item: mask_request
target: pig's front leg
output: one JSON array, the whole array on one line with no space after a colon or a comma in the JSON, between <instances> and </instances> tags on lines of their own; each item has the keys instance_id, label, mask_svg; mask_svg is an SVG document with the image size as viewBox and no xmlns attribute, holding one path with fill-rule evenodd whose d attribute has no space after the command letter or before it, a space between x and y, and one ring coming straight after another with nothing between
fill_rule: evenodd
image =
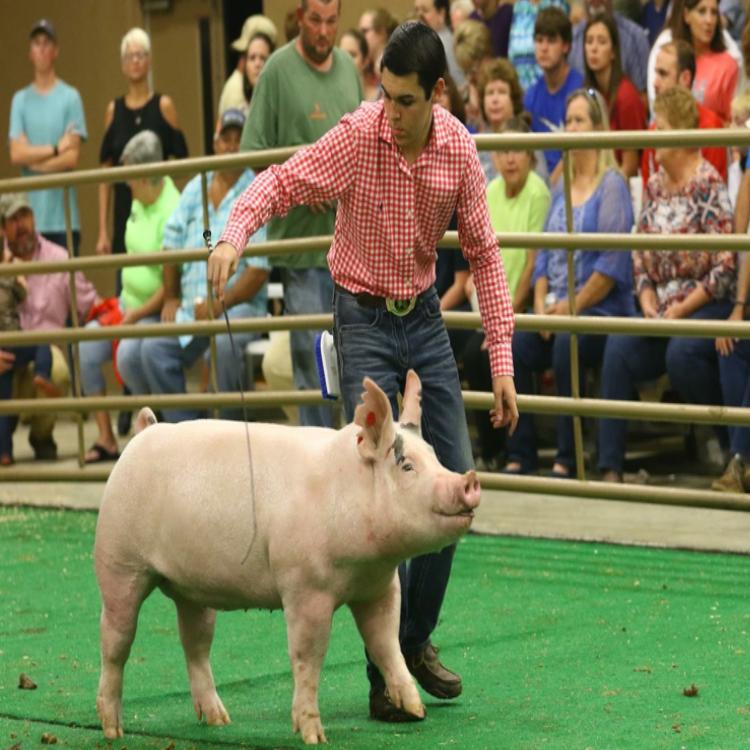
<instances>
[{"instance_id":1,"label":"pig's front leg","mask_svg":"<svg viewBox=\"0 0 750 750\"><path fill-rule=\"evenodd\" d=\"M354 602L349 605L370 657L384 678L390 701L397 707L421 719L425 717L425 709L402 654L398 640L401 596L398 576L395 572L393 578L386 591L380 598L364 602Z\"/></svg>"},{"instance_id":2,"label":"pig's front leg","mask_svg":"<svg viewBox=\"0 0 750 750\"><path fill-rule=\"evenodd\" d=\"M289 598L284 598L283 604L287 626L289 654L295 683L292 710L293 731L299 731L305 744L327 743L320 717L318 702L318 690L320 674L329 641L334 605L333 598L327 594L300 590Z\"/></svg>"}]
</instances>

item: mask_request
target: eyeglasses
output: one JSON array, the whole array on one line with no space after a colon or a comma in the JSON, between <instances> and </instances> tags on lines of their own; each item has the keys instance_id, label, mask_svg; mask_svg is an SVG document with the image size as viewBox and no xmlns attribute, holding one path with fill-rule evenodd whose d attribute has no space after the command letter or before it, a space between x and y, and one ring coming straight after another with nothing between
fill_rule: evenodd
<instances>
[{"instance_id":1,"label":"eyeglasses","mask_svg":"<svg viewBox=\"0 0 750 750\"><path fill-rule=\"evenodd\" d=\"M126 53L123 57L124 62L131 62L133 61L140 62L144 60L148 57L148 53L144 51L137 51Z\"/></svg>"}]
</instances>

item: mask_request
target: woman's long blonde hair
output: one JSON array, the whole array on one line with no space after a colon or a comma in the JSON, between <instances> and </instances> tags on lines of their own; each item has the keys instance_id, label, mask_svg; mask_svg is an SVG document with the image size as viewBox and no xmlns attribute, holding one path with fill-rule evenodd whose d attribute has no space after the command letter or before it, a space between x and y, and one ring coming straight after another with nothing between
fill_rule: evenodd
<instances>
[{"instance_id":1,"label":"woman's long blonde hair","mask_svg":"<svg viewBox=\"0 0 750 750\"><path fill-rule=\"evenodd\" d=\"M590 87L575 89L566 99L565 113L573 100L580 97L586 101L589 115L595 131L609 132L610 128L609 117L606 102L599 91ZM599 148L596 173L596 183L600 181L607 170L612 169L620 171L612 148Z\"/></svg>"}]
</instances>

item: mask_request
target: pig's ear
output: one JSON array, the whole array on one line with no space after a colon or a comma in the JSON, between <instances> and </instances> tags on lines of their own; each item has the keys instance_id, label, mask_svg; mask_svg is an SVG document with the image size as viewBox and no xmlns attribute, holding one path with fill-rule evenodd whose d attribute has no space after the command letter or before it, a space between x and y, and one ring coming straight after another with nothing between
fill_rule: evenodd
<instances>
[{"instance_id":1,"label":"pig's ear","mask_svg":"<svg viewBox=\"0 0 750 750\"><path fill-rule=\"evenodd\" d=\"M392 444L395 437L395 433L390 402L384 392L369 378L365 378L361 404L355 410L354 421L361 429L357 437L357 447L362 458L373 461L384 457Z\"/></svg>"},{"instance_id":2,"label":"pig's ear","mask_svg":"<svg viewBox=\"0 0 750 750\"><path fill-rule=\"evenodd\" d=\"M421 418L422 414L421 403L421 382L418 376L414 370L409 370L407 374L402 403L401 413L399 419L400 424L406 426L413 426L421 435Z\"/></svg>"}]
</instances>

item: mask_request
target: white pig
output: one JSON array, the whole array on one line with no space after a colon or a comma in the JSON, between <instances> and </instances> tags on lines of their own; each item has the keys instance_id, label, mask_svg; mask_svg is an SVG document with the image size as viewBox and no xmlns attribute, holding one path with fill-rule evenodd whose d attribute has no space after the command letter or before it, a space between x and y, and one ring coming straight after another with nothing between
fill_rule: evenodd
<instances>
[{"instance_id":1,"label":"white pig","mask_svg":"<svg viewBox=\"0 0 750 750\"><path fill-rule=\"evenodd\" d=\"M107 481L96 530L95 569L101 592L101 672L96 705L106 738L123 737L121 698L123 671L135 633L139 607L156 586L175 601L195 712L213 726L230 722L216 689L208 660L217 610L257 608L284 610L294 685L292 725L306 743L326 742L318 705L319 675L328 644L333 613L342 603L349 606L369 654L384 677L391 702L417 717L424 717L424 707L398 645L400 591L397 564L411 557L446 547L468 531L481 495L474 471L461 475L445 470L421 435L420 379L411 371L407 377L400 425L394 424L390 404L382 390L368 378L353 423L340 430L260 424L249 424L252 473L243 423L208 420L150 426L156 421L150 409L141 410L137 422L138 435L128 445Z\"/></svg>"}]
</instances>

